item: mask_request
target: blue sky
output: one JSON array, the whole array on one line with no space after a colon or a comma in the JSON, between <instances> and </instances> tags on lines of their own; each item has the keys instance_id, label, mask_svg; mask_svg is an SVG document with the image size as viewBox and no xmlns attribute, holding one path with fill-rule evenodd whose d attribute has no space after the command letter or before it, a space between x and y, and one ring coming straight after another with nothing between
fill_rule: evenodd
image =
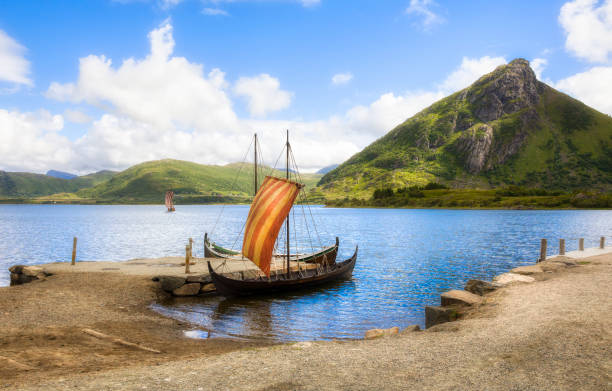
<instances>
[{"instance_id":1,"label":"blue sky","mask_svg":"<svg viewBox=\"0 0 612 391\"><path fill-rule=\"evenodd\" d=\"M609 1L585 0L561 1L468 1L398 0L379 1L299 0L184 0L120 1L98 0L82 2L68 1L0 1L0 83L0 132L5 142L0 148L0 169L42 172L52 168L82 173L106 168L121 169L142 161L167 157L219 164L239 160L253 131L261 132L271 157L280 148L283 129L290 127L299 164L307 170L342 161L435 100L464 87L494 67L519 56L532 61L540 79L610 114L612 105L606 93L612 86L612 72L607 55L612 49L612 6ZM159 49L157 57L151 54L153 45Z\"/></svg>"}]
</instances>

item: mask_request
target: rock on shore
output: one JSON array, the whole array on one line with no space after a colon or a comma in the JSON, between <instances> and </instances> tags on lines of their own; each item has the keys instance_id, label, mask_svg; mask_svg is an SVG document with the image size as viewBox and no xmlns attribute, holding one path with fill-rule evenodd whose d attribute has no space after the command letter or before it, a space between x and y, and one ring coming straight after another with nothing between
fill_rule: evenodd
<instances>
[{"instance_id":1,"label":"rock on shore","mask_svg":"<svg viewBox=\"0 0 612 391\"><path fill-rule=\"evenodd\" d=\"M10 274L10 286L25 284L37 280L44 280L48 276L53 275L42 268L37 266L16 265L9 268Z\"/></svg>"}]
</instances>

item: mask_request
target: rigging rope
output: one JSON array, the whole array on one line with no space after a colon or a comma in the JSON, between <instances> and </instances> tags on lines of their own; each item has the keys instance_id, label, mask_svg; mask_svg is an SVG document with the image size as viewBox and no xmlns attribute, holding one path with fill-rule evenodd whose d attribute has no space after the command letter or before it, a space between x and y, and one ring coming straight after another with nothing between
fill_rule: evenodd
<instances>
[{"instance_id":1,"label":"rigging rope","mask_svg":"<svg viewBox=\"0 0 612 391\"><path fill-rule=\"evenodd\" d=\"M246 160L247 155L251 148L251 144L252 146L255 138L253 137L245 154L234 179L234 181L231 186L230 189L234 189L236 183L239 175ZM219 214L211 232L211 236L213 234L222 215L225 208L225 204L223 204L222 207L221 211Z\"/></svg>"},{"instance_id":2,"label":"rigging rope","mask_svg":"<svg viewBox=\"0 0 612 391\"><path fill-rule=\"evenodd\" d=\"M319 246L323 249L322 241L318 231L316 223L312 214L312 212L310 206L306 201L307 201L306 197L305 192L302 188L301 191L303 194L304 199L304 203L308 209L310 214L314 229L316 234L317 234L317 238L319 242ZM296 172L300 183L303 183L302 177L297 168L297 163L295 162L295 158L291 149L290 150L290 154L292 161L296 168Z\"/></svg>"}]
</instances>

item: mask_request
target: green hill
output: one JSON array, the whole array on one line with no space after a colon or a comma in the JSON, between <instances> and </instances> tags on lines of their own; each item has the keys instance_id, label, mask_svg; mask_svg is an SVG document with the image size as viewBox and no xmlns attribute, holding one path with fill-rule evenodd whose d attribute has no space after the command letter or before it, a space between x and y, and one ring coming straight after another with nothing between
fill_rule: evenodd
<instances>
[{"instance_id":1,"label":"green hill","mask_svg":"<svg viewBox=\"0 0 612 391\"><path fill-rule=\"evenodd\" d=\"M166 191L172 189L175 193L175 202L180 203L236 202L244 202L249 200L253 192L253 165L236 163L224 166L204 165L185 161L166 159L162 160L147 162L133 166L115 175L109 180L94 187L78 191L76 195L81 198L112 202L162 202ZM307 186L314 187L321 177L321 175L307 174L302 177ZM272 170L266 167L260 167L259 181ZM283 175L277 170L274 175Z\"/></svg>"},{"instance_id":2,"label":"green hill","mask_svg":"<svg viewBox=\"0 0 612 391\"><path fill-rule=\"evenodd\" d=\"M437 102L404 122L323 177L316 192L330 198L351 197L369 198L376 189L422 186L430 182L440 182L455 188L491 188L512 185L550 189L563 189L594 188L604 190L612 189L612 118L593 109L537 80L527 60L517 59L482 77L472 85Z\"/></svg>"},{"instance_id":3,"label":"green hill","mask_svg":"<svg viewBox=\"0 0 612 391\"><path fill-rule=\"evenodd\" d=\"M45 175L29 173L0 171L0 197L7 198L29 198L49 195L59 193L71 193L83 188L94 186L107 180L115 174L115 172L109 171L102 171L95 173L70 179L63 179Z\"/></svg>"}]
</instances>

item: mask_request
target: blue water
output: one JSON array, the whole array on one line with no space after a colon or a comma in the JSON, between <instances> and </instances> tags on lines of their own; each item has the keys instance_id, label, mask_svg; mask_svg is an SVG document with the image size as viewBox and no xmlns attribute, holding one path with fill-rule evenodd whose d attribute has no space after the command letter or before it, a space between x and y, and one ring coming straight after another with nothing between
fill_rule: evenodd
<instances>
[{"instance_id":1,"label":"blue water","mask_svg":"<svg viewBox=\"0 0 612 391\"><path fill-rule=\"evenodd\" d=\"M440 292L461 287L471 278L489 279L516 266L533 263L539 255L539 238L548 238L552 246L561 238L566 238L568 252L577 248L577 238L584 237L586 247L596 247L600 236L612 236L612 211L539 211L364 209L341 209L312 207L311 211L323 244L332 244L336 235L340 237L339 259L346 259L359 244L359 256L352 280L292 295L227 300L217 297L180 300L154 305L155 310L193 323L206 331L208 335L287 340L299 340L361 337L367 329L424 324L424 305L438 304ZM30 264L70 260L73 235L78 237L78 260L125 260L133 258L171 256L181 255L189 237L194 238L196 255L202 256L203 232L214 230L213 238L220 244L239 247L238 235L248 211L248 206L179 206L176 213L167 213L159 206L0 205L0 285L9 285L8 266L19 263ZM309 212L299 210L295 219L299 242L308 244L303 218L310 220ZM311 226L311 236L317 237Z\"/></svg>"}]
</instances>

